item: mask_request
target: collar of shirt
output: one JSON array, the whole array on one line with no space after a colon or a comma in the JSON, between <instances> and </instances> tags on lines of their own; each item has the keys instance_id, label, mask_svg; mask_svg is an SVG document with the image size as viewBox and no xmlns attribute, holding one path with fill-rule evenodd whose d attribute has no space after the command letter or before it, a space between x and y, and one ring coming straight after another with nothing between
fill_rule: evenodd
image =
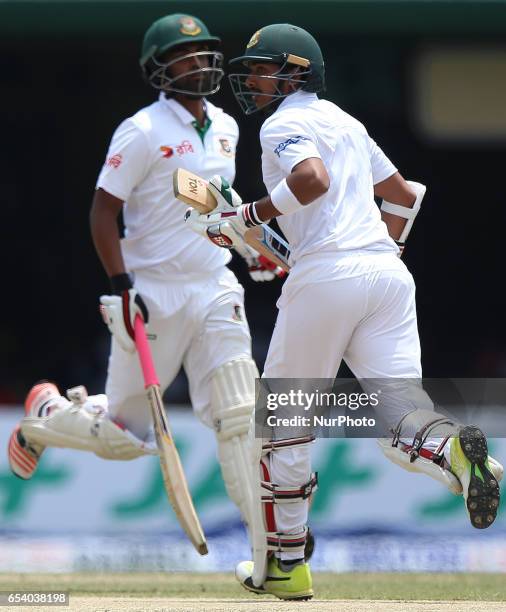
<instances>
[{"instance_id":1,"label":"collar of shirt","mask_svg":"<svg viewBox=\"0 0 506 612\"><path fill-rule=\"evenodd\" d=\"M159 96L159 101L173 111L184 124L191 124L195 121L195 117L182 105L173 98L167 98L162 91ZM209 102L204 97L203 101L205 113L208 118L212 121L217 114L222 111Z\"/></svg>"},{"instance_id":2,"label":"collar of shirt","mask_svg":"<svg viewBox=\"0 0 506 612\"><path fill-rule=\"evenodd\" d=\"M281 103L276 111L277 112L283 109L290 107L301 106L305 106L309 104L313 101L318 99L317 93L308 92L301 90L299 90L287 96Z\"/></svg>"}]
</instances>

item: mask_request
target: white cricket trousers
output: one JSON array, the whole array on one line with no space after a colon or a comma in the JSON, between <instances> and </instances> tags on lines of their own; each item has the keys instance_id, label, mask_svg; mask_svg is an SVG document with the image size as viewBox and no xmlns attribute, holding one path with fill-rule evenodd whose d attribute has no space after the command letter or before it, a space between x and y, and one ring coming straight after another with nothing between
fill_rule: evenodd
<instances>
[{"instance_id":1,"label":"white cricket trousers","mask_svg":"<svg viewBox=\"0 0 506 612\"><path fill-rule=\"evenodd\" d=\"M243 304L243 289L232 272L225 267L198 280L165 280L154 272L144 271L136 275L135 286L146 302L150 315L147 331L154 362L162 390L167 389L183 365L188 380L193 410L204 424L212 428L211 401L211 391L212 377L217 368L230 361L242 358L251 358L251 338ZM143 380L137 354L124 351L113 338L107 376L106 393L111 417L120 422L141 439L145 439L152 425L152 418L145 394Z\"/></svg>"},{"instance_id":2,"label":"white cricket trousers","mask_svg":"<svg viewBox=\"0 0 506 612\"><path fill-rule=\"evenodd\" d=\"M343 358L356 378L421 378L420 348L416 316L414 280L404 264L392 253L359 252L341 256L336 264L336 254L318 254L306 256L297 262L284 286L278 305L279 311L263 373L264 378L321 378L334 379ZM300 486L309 480L311 472L310 447L306 445L270 453L271 482L285 486ZM307 500L300 502L274 505L276 530L287 533L298 533L307 522L308 504ZM402 413L387 416L388 421L398 423ZM294 553L281 553L283 558L294 558Z\"/></svg>"}]
</instances>

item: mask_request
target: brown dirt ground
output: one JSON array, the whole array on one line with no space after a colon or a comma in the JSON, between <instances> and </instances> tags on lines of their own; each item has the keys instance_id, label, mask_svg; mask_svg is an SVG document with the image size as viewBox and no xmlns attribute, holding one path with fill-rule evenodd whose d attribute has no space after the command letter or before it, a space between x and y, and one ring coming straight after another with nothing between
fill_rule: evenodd
<instances>
[{"instance_id":1,"label":"brown dirt ground","mask_svg":"<svg viewBox=\"0 0 506 612\"><path fill-rule=\"evenodd\" d=\"M302 612L454 612L506 612L505 602L441 601L388 601L366 600L312 600L304 602L285 602L275 599L221 599L201 598L197 599L155 598L77 597L71 596L69 607L55 606L6 607L2 609L14 612L29 611L49 612L64 611L81 612L291 612L295 606Z\"/></svg>"}]
</instances>

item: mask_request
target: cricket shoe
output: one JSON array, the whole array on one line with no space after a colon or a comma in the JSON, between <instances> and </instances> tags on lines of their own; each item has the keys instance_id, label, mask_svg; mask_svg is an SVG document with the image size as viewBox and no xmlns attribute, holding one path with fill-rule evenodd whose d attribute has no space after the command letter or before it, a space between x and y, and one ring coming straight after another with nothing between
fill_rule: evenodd
<instances>
[{"instance_id":1,"label":"cricket shoe","mask_svg":"<svg viewBox=\"0 0 506 612\"><path fill-rule=\"evenodd\" d=\"M32 477L37 467L38 462L45 447L39 444L33 444L28 442L21 430L22 421L15 428L10 437L8 445L8 457L11 470L17 477L27 480ZM32 387L25 400L25 416L34 417L40 417L47 416L61 398L58 388L52 383L46 381L42 381Z\"/></svg>"},{"instance_id":2,"label":"cricket shoe","mask_svg":"<svg viewBox=\"0 0 506 612\"><path fill-rule=\"evenodd\" d=\"M261 587L257 587L253 584L252 577L254 565L253 561L244 561L239 563L236 568L235 573L237 579L246 590L258 594L271 594L283 600L307 600L313 598L312 579L309 565L304 562L299 563L287 571L281 570L279 558L271 557L268 562L267 575L265 582Z\"/></svg>"},{"instance_id":3,"label":"cricket shoe","mask_svg":"<svg viewBox=\"0 0 506 612\"><path fill-rule=\"evenodd\" d=\"M450 462L451 470L459 479L462 485L464 498L471 523L475 528L482 529L489 527L494 521L498 511L500 496L498 480L502 478L503 467L488 455L488 447L486 438L480 429L474 426L464 426L459 432L459 436L452 438L450 448Z\"/></svg>"}]
</instances>

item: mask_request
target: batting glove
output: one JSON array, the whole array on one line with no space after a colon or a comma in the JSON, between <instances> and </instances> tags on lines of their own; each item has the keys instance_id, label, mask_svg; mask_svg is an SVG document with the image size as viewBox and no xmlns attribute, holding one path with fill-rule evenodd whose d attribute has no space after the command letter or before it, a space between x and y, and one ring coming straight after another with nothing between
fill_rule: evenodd
<instances>
[{"instance_id":1,"label":"batting glove","mask_svg":"<svg viewBox=\"0 0 506 612\"><path fill-rule=\"evenodd\" d=\"M242 204L242 200L238 193L233 189L228 181L223 177L219 175L214 175L208 182L208 189L214 196L216 198L217 204L216 208L214 212L233 209L238 207Z\"/></svg>"},{"instance_id":2,"label":"batting glove","mask_svg":"<svg viewBox=\"0 0 506 612\"><path fill-rule=\"evenodd\" d=\"M234 248L241 242L241 238L247 230L262 223L256 217L252 204L242 204L242 199L225 178L216 174L208 182L208 189L214 196L217 203L216 207L211 213L201 214L194 210L190 209L185 213L185 221L192 230L205 237L218 246L225 248Z\"/></svg>"},{"instance_id":3,"label":"batting glove","mask_svg":"<svg viewBox=\"0 0 506 612\"><path fill-rule=\"evenodd\" d=\"M287 274L284 270L259 253L247 244L243 242L242 245L235 245L234 248L246 262L250 276L255 282L271 281L275 278L282 278Z\"/></svg>"},{"instance_id":4,"label":"batting glove","mask_svg":"<svg viewBox=\"0 0 506 612\"><path fill-rule=\"evenodd\" d=\"M136 315L139 314L146 325L149 320L149 313L146 304L142 298L133 287L130 278L127 274L121 274L111 277L111 283L113 295L104 295L100 297L100 310L104 321L122 349L130 353L134 353L136 349L135 341L134 324Z\"/></svg>"},{"instance_id":5,"label":"batting glove","mask_svg":"<svg viewBox=\"0 0 506 612\"><path fill-rule=\"evenodd\" d=\"M192 230L206 237L219 247L230 248L234 247L241 242L244 235L248 230L263 223L254 216L253 204L243 204L234 209L230 207L222 212L214 212L207 214L200 214L194 209L189 209L185 215L185 221Z\"/></svg>"}]
</instances>

